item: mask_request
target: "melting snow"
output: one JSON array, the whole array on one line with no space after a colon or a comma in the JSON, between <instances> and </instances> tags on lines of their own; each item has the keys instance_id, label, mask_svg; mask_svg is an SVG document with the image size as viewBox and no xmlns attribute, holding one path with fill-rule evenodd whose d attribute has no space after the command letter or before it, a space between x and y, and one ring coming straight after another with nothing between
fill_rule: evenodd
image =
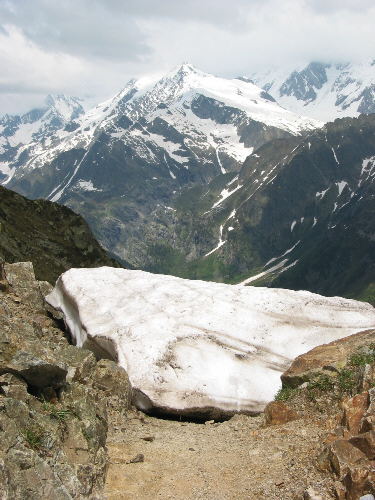
<instances>
[{"instance_id":1,"label":"melting snow","mask_svg":"<svg viewBox=\"0 0 375 500\"><path fill-rule=\"evenodd\" d=\"M221 197L218 201L213 204L212 208L214 208L223 202L223 201L234 193L241 188L242 188L242 185L238 185L231 191L227 189L226 188L221 191L220 196Z\"/></svg>"},{"instance_id":2,"label":"melting snow","mask_svg":"<svg viewBox=\"0 0 375 500\"><path fill-rule=\"evenodd\" d=\"M91 180L87 181L83 180L79 180L76 184L79 189L86 191L102 191L102 189L96 188L94 186Z\"/></svg>"},{"instance_id":3,"label":"melting snow","mask_svg":"<svg viewBox=\"0 0 375 500\"><path fill-rule=\"evenodd\" d=\"M340 165L339 161L338 161L336 153L333 147L331 147L332 153L333 151L334 158L338 166L339 165Z\"/></svg>"},{"instance_id":4,"label":"melting snow","mask_svg":"<svg viewBox=\"0 0 375 500\"><path fill-rule=\"evenodd\" d=\"M224 225L220 225L220 234L219 241L216 247L210 251L206 254L205 253L205 257L206 257L210 255L216 251L223 246L226 242L226 241L222 239L222 237L223 229Z\"/></svg>"},{"instance_id":5,"label":"melting snow","mask_svg":"<svg viewBox=\"0 0 375 500\"><path fill-rule=\"evenodd\" d=\"M347 182L345 181L341 181L337 183L336 184L338 188L338 192L339 190L338 196L340 196L343 190L347 184Z\"/></svg>"},{"instance_id":6,"label":"melting snow","mask_svg":"<svg viewBox=\"0 0 375 500\"><path fill-rule=\"evenodd\" d=\"M280 256L271 258L265 265L264 267L266 267L273 262L280 259L281 258L293 251L299 244L301 240L298 241L298 242L294 244L291 248L288 249L281 255Z\"/></svg>"},{"instance_id":7,"label":"melting snow","mask_svg":"<svg viewBox=\"0 0 375 500\"><path fill-rule=\"evenodd\" d=\"M262 410L267 402L271 400L280 386L280 375L295 357L314 347L375 326L375 310L368 304L335 297L325 297L307 292L240 286L189 280L137 271L104 267L93 269L71 269L62 275L47 300L53 306L63 311L66 323L77 345L94 349L97 345L117 356L119 364L127 370L134 392L136 405L145 411L155 406L165 412L192 414L213 408L223 412L254 412Z\"/></svg>"},{"instance_id":8,"label":"melting snow","mask_svg":"<svg viewBox=\"0 0 375 500\"><path fill-rule=\"evenodd\" d=\"M316 197L320 199L324 199L323 198L329 189L328 187L327 189L320 192L316 192Z\"/></svg>"}]
</instances>

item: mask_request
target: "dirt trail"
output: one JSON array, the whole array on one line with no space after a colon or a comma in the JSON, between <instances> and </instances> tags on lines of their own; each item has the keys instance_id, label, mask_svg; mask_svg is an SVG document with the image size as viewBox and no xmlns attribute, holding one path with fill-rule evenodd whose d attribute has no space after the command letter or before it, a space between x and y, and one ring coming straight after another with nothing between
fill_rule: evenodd
<instances>
[{"instance_id":1,"label":"dirt trail","mask_svg":"<svg viewBox=\"0 0 375 500\"><path fill-rule=\"evenodd\" d=\"M215 500L262 500L301 500L305 489L313 484L320 491L329 487L327 476L321 475L314 466L313 459L321 448L321 441L327 433L327 422L323 419L302 419L282 425L270 427L263 427L263 417L236 416L227 422L210 424L200 424L157 419L133 412L125 423L113 427L108 440L110 462L104 498L108 500L158 499ZM144 454L144 462L128 463L139 454Z\"/></svg>"}]
</instances>

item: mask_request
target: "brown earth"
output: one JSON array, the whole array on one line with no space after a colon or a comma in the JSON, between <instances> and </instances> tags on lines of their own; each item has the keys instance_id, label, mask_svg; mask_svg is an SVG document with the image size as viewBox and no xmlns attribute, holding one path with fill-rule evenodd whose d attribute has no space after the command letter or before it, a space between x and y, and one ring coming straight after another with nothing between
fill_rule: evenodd
<instances>
[{"instance_id":1,"label":"brown earth","mask_svg":"<svg viewBox=\"0 0 375 500\"><path fill-rule=\"evenodd\" d=\"M305 489L311 486L319 492L326 491L325 499L334 498L328 493L332 485L331 478L317 470L313 459L318 456L322 448L322 441L332 426L332 421L307 416L303 419L269 427L265 427L263 417L236 416L227 422L206 424L158 419L138 413L131 413L128 421L121 426L112 427L107 442L110 461L104 493L105 500L153 500L159 498L193 500L199 499L220 500L246 499L251 500L269 499L274 500L302 499ZM144 456L144 461L129 463L140 454Z\"/></svg>"}]
</instances>

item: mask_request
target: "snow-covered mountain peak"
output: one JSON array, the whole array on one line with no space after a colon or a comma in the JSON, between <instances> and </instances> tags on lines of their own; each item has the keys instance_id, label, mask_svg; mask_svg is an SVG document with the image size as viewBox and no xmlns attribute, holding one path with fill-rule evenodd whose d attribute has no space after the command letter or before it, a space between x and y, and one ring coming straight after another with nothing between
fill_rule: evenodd
<instances>
[{"instance_id":1,"label":"snow-covered mountain peak","mask_svg":"<svg viewBox=\"0 0 375 500\"><path fill-rule=\"evenodd\" d=\"M312 62L306 65L292 69L288 68L281 68L263 73L254 74L250 77L260 86L272 95L282 106L297 113L306 115L319 120L328 121L347 116L355 117L362 113L367 114L375 112L375 65L373 59L368 59L361 62L355 63L342 62L338 63L318 62Z\"/></svg>"},{"instance_id":2,"label":"snow-covered mountain peak","mask_svg":"<svg viewBox=\"0 0 375 500\"><path fill-rule=\"evenodd\" d=\"M68 122L77 118L82 114L83 114L84 110L80 102L79 98L75 97L67 96L63 94L58 94L54 95L50 94L46 97L45 102L46 106L52 111L59 115L62 119Z\"/></svg>"},{"instance_id":3,"label":"snow-covered mountain peak","mask_svg":"<svg viewBox=\"0 0 375 500\"><path fill-rule=\"evenodd\" d=\"M201 96L214 100L221 105L239 110L254 120L272 126L278 127L292 133L298 133L302 130L315 128L321 126L318 122L298 116L280 107L271 96L248 79L228 79L204 72L185 62L160 78L156 76L142 78L134 82L129 82L123 91L123 95L129 96L129 84L133 86L131 92L131 99L127 99L126 107L121 109L131 120L138 120L142 116L155 118L154 113L162 107L191 106L192 102Z\"/></svg>"}]
</instances>

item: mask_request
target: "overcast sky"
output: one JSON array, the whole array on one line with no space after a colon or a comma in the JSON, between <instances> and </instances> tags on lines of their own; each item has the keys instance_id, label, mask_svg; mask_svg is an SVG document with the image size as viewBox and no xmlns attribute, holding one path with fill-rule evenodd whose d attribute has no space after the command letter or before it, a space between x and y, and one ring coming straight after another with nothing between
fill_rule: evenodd
<instances>
[{"instance_id":1,"label":"overcast sky","mask_svg":"<svg viewBox=\"0 0 375 500\"><path fill-rule=\"evenodd\" d=\"M21 112L39 104L48 93L65 93L99 101L109 97L123 87L130 78L161 71L167 71L183 61L190 62L202 70L229 77L248 74L272 66L295 67L312 60L331 61L358 61L364 58L375 57L375 0L0 0L0 114Z\"/></svg>"}]
</instances>

